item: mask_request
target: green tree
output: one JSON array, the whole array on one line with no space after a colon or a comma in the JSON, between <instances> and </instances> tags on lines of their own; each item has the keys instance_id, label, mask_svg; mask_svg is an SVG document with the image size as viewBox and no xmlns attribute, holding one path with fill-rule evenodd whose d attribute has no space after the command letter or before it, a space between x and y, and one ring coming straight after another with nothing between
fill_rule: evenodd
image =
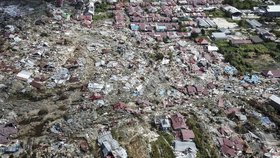
<instances>
[{"instance_id":1,"label":"green tree","mask_svg":"<svg viewBox=\"0 0 280 158\"><path fill-rule=\"evenodd\" d=\"M191 38L194 39L198 37L200 35L198 33L194 32L191 33Z\"/></svg>"},{"instance_id":2,"label":"green tree","mask_svg":"<svg viewBox=\"0 0 280 158\"><path fill-rule=\"evenodd\" d=\"M203 34L204 36L206 32L203 28L201 31L202 36Z\"/></svg>"}]
</instances>

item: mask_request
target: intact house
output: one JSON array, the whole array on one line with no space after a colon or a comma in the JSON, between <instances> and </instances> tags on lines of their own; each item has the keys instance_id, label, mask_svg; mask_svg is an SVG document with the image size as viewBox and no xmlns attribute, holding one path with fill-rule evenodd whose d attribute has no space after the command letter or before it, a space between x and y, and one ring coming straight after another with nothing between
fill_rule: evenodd
<instances>
[{"instance_id":1,"label":"intact house","mask_svg":"<svg viewBox=\"0 0 280 158\"><path fill-rule=\"evenodd\" d=\"M160 119L160 130L165 131L165 132L169 130L170 130L171 127L169 119L165 118L166 119Z\"/></svg>"},{"instance_id":2,"label":"intact house","mask_svg":"<svg viewBox=\"0 0 280 158\"><path fill-rule=\"evenodd\" d=\"M280 17L280 5L268 5L270 6L266 6L264 10L265 10L264 14L263 15L267 17Z\"/></svg>"},{"instance_id":3,"label":"intact house","mask_svg":"<svg viewBox=\"0 0 280 158\"><path fill-rule=\"evenodd\" d=\"M171 121L172 127L174 131L173 132L175 136L175 137L177 140L186 141L193 141L191 140L195 138L195 136L192 130L188 129L188 128L185 123L186 120L184 119L184 115L183 117L180 113L178 113L171 116Z\"/></svg>"},{"instance_id":4,"label":"intact house","mask_svg":"<svg viewBox=\"0 0 280 158\"><path fill-rule=\"evenodd\" d=\"M180 133L182 141L190 141L195 138L195 136L192 130L186 129L181 129Z\"/></svg>"},{"instance_id":5,"label":"intact house","mask_svg":"<svg viewBox=\"0 0 280 158\"><path fill-rule=\"evenodd\" d=\"M158 115L154 116L154 123L157 129L161 130L162 131L166 132L171 129L171 126L170 121L167 117L166 119L166 116L161 115Z\"/></svg>"},{"instance_id":6,"label":"intact house","mask_svg":"<svg viewBox=\"0 0 280 158\"><path fill-rule=\"evenodd\" d=\"M257 44L265 42L258 36L251 36L250 38L252 42L252 43Z\"/></svg>"},{"instance_id":7,"label":"intact house","mask_svg":"<svg viewBox=\"0 0 280 158\"><path fill-rule=\"evenodd\" d=\"M270 30L262 29L257 29L257 32L263 40L268 41L275 41L276 40L276 36L273 34L268 31Z\"/></svg>"},{"instance_id":8,"label":"intact house","mask_svg":"<svg viewBox=\"0 0 280 158\"><path fill-rule=\"evenodd\" d=\"M244 147L244 142L241 138L236 136L233 136L229 138L218 138L219 146L220 144L221 153L222 153L224 157L235 157L239 152L243 151Z\"/></svg>"},{"instance_id":9,"label":"intact house","mask_svg":"<svg viewBox=\"0 0 280 158\"><path fill-rule=\"evenodd\" d=\"M242 12L236 8L232 6L225 6L222 8L228 15L229 16L233 19L236 20L240 20L241 18Z\"/></svg>"},{"instance_id":10,"label":"intact house","mask_svg":"<svg viewBox=\"0 0 280 158\"><path fill-rule=\"evenodd\" d=\"M215 24L216 23L211 20L207 18L197 18L197 22L199 26L199 27L208 28L213 27L211 28L218 26Z\"/></svg>"},{"instance_id":11,"label":"intact house","mask_svg":"<svg viewBox=\"0 0 280 158\"><path fill-rule=\"evenodd\" d=\"M280 70L265 70L261 72L262 75L266 77L279 78L280 78Z\"/></svg>"},{"instance_id":12,"label":"intact house","mask_svg":"<svg viewBox=\"0 0 280 158\"><path fill-rule=\"evenodd\" d=\"M247 19L246 21L249 25L251 28L256 29L254 28L259 28L263 25L257 21L258 20L252 19L253 20Z\"/></svg>"},{"instance_id":13,"label":"intact house","mask_svg":"<svg viewBox=\"0 0 280 158\"><path fill-rule=\"evenodd\" d=\"M176 140L175 140L173 144L174 148L174 150L178 152L182 152L186 154L186 157L196 157L196 154L198 150L196 147L196 144L193 142L184 142Z\"/></svg>"},{"instance_id":14,"label":"intact house","mask_svg":"<svg viewBox=\"0 0 280 158\"><path fill-rule=\"evenodd\" d=\"M228 38L226 34L222 32L213 32L211 36L212 39L215 40L226 40Z\"/></svg>"},{"instance_id":15,"label":"intact house","mask_svg":"<svg viewBox=\"0 0 280 158\"><path fill-rule=\"evenodd\" d=\"M225 28L220 28L219 31L226 34L226 35L230 35L231 33L231 31L229 29Z\"/></svg>"},{"instance_id":16,"label":"intact house","mask_svg":"<svg viewBox=\"0 0 280 158\"><path fill-rule=\"evenodd\" d=\"M185 121L184 116L179 113L172 115L170 119L171 119L171 123L173 130L187 129L186 122L185 124L186 119Z\"/></svg>"},{"instance_id":17,"label":"intact house","mask_svg":"<svg viewBox=\"0 0 280 158\"><path fill-rule=\"evenodd\" d=\"M252 41L250 40L236 39L231 39L230 42L231 45L235 46L248 44L252 44Z\"/></svg>"},{"instance_id":18,"label":"intact house","mask_svg":"<svg viewBox=\"0 0 280 158\"><path fill-rule=\"evenodd\" d=\"M197 38L196 37L195 42L201 45L208 45L209 43L207 39L203 38Z\"/></svg>"}]
</instances>

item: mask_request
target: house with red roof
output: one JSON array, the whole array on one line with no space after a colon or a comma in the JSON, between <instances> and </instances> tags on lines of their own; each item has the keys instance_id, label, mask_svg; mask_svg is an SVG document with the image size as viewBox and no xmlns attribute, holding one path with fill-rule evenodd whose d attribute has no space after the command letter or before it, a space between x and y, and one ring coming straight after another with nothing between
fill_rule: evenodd
<instances>
[{"instance_id":1,"label":"house with red roof","mask_svg":"<svg viewBox=\"0 0 280 158\"><path fill-rule=\"evenodd\" d=\"M195 42L201 45L208 45L209 43L207 39L203 38L197 38L196 37Z\"/></svg>"},{"instance_id":2,"label":"house with red roof","mask_svg":"<svg viewBox=\"0 0 280 158\"><path fill-rule=\"evenodd\" d=\"M236 154L235 150L231 148L226 145L222 145L221 150L222 154L229 157L235 157L236 155Z\"/></svg>"},{"instance_id":3,"label":"house with red roof","mask_svg":"<svg viewBox=\"0 0 280 158\"><path fill-rule=\"evenodd\" d=\"M220 138L218 139L221 149L222 154L227 157L235 157L239 151L243 151L244 147L244 143L242 139L240 137L236 136L229 138Z\"/></svg>"},{"instance_id":4,"label":"house with red roof","mask_svg":"<svg viewBox=\"0 0 280 158\"><path fill-rule=\"evenodd\" d=\"M179 113L172 115L170 119L171 119L171 123L173 130L187 129L187 127L185 121L187 121L183 118L185 117L183 116Z\"/></svg>"},{"instance_id":5,"label":"house with red roof","mask_svg":"<svg viewBox=\"0 0 280 158\"><path fill-rule=\"evenodd\" d=\"M195 138L195 136L192 130L188 129L181 129L180 132L182 141L188 141Z\"/></svg>"},{"instance_id":6,"label":"house with red roof","mask_svg":"<svg viewBox=\"0 0 280 158\"><path fill-rule=\"evenodd\" d=\"M280 70L265 70L264 72L263 70L261 74L266 77L279 78L280 78Z\"/></svg>"}]
</instances>

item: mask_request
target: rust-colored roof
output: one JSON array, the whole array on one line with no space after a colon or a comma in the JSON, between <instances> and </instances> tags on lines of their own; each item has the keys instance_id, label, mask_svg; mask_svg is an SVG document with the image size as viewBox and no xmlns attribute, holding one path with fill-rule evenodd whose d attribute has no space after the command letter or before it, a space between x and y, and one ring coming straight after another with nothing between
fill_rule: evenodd
<instances>
[{"instance_id":1,"label":"rust-colored roof","mask_svg":"<svg viewBox=\"0 0 280 158\"><path fill-rule=\"evenodd\" d=\"M183 141L185 141L190 139L194 139L195 137L195 136L192 130L186 129L181 129L181 137Z\"/></svg>"},{"instance_id":2,"label":"rust-colored roof","mask_svg":"<svg viewBox=\"0 0 280 158\"><path fill-rule=\"evenodd\" d=\"M39 82L34 80L29 84L32 86L38 89L40 89L42 86L43 85Z\"/></svg>"},{"instance_id":3,"label":"rust-colored roof","mask_svg":"<svg viewBox=\"0 0 280 158\"><path fill-rule=\"evenodd\" d=\"M208 41L206 39L202 38L198 38L194 40L199 44L203 44L201 45L208 44Z\"/></svg>"},{"instance_id":4,"label":"rust-colored roof","mask_svg":"<svg viewBox=\"0 0 280 158\"><path fill-rule=\"evenodd\" d=\"M183 129L187 129L187 125L186 127L184 116L183 116L179 113L172 115L171 118L172 127L174 130Z\"/></svg>"},{"instance_id":5,"label":"rust-colored roof","mask_svg":"<svg viewBox=\"0 0 280 158\"><path fill-rule=\"evenodd\" d=\"M233 147L234 146L234 142L226 138L223 139L223 144L229 147Z\"/></svg>"},{"instance_id":6,"label":"rust-colored roof","mask_svg":"<svg viewBox=\"0 0 280 158\"><path fill-rule=\"evenodd\" d=\"M280 70L264 70L266 71L262 71L262 74L267 77L271 76L272 77L276 78L280 78Z\"/></svg>"},{"instance_id":7,"label":"rust-colored roof","mask_svg":"<svg viewBox=\"0 0 280 158\"><path fill-rule=\"evenodd\" d=\"M234 149L227 147L229 146L223 145L221 148L221 150L224 155L228 155L228 156L232 157L236 156L236 153Z\"/></svg>"}]
</instances>

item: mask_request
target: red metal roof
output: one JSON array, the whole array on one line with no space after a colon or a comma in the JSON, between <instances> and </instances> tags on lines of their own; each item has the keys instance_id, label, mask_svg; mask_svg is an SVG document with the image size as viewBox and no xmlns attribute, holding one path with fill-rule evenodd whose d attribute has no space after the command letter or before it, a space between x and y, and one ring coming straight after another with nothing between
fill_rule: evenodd
<instances>
[{"instance_id":1,"label":"red metal roof","mask_svg":"<svg viewBox=\"0 0 280 158\"><path fill-rule=\"evenodd\" d=\"M224 155L228 155L228 156L232 157L236 156L236 153L234 149L227 147L229 146L223 145L221 148L221 150Z\"/></svg>"},{"instance_id":2,"label":"red metal roof","mask_svg":"<svg viewBox=\"0 0 280 158\"><path fill-rule=\"evenodd\" d=\"M185 141L190 139L194 139L195 137L195 136L192 130L186 129L181 129L181 137L183 141Z\"/></svg>"},{"instance_id":3,"label":"red metal roof","mask_svg":"<svg viewBox=\"0 0 280 158\"><path fill-rule=\"evenodd\" d=\"M229 147L233 147L234 146L234 142L226 138L223 138L223 144Z\"/></svg>"},{"instance_id":4,"label":"red metal roof","mask_svg":"<svg viewBox=\"0 0 280 158\"><path fill-rule=\"evenodd\" d=\"M272 76L270 77L280 78L280 70L266 70L262 72L263 75L267 77Z\"/></svg>"},{"instance_id":5,"label":"red metal roof","mask_svg":"<svg viewBox=\"0 0 280 158\"><path fill-rule=\"evenodd\" d=\"M186 127L184 116L183 116L179 113L176 114L171 116L171 119L172 127L174 130L183 129L187 129L187 125Z\"/></svg>"}]
</instances>

